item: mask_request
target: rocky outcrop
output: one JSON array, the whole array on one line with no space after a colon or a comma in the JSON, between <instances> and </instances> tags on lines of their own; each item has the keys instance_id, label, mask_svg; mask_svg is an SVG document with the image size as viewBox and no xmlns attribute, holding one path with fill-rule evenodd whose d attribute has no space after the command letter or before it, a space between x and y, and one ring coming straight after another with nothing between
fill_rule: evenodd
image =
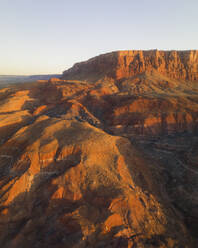
<instances>
[{"instance_id":1,"label":"rocky outcrop","mask_svg":"<svg viewBox=\"0 0 198 248\"><path fill-rule=\"evenodd\" d=\"M84 122L63 120L44 116L38 118L33 124L21 129L7 142L1 148L0 158L1 164L1 187L0 242L3 247L96 247L132 247L136 246L145 247L192 247L192 241L182 221L182 217L173 208L165 191L165 184L158 185L158 180L162 182L158 169L133 147L127 139L110 135Z\"/></svg>"},{"instance_id":2,"label":"rocky outcrop","mask_svg":"<svg viewBox=\"0 0 198 248\"><path fill-rule=\"evenodd\" d=\"M114 52L98 56L91 59L87 61L75 64L72 68L63 72L63 79L93 80L97 80L106 77L112 78L116 80L120 80L132 77L141 73L146 72L150 72L154 70L162 74L171 77L169 78L188 80L193 81L198 80L198 50L180 51L166 51L150 50L146 51L136 50L132 51L122 51Z\"/></svg>"}]
</instances>

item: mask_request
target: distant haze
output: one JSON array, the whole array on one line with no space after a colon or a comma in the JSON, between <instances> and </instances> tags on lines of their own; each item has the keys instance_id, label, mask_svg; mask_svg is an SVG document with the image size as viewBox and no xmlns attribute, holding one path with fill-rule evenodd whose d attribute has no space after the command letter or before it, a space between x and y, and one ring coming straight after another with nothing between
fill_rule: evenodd
<instances>
[{"instance_id":1,"label":"distant haze","mask_svg":"<svg viewBox=\"0 0 198 248\"><path fill-rule=\"evenodd\" d=\"M12 75L0 75L0 88L7 87L9 85L17 83L23 83L34 82L38 80L48 80L53 77L59 78L62 75L55 74L51 74L49 75L32 75L28 76L20 75L22 76Z\"/></svg>"},{"instance_id":2,"label":"distant haze","mask_svg":"<svg viewBox=\"0 0 198 248\"><path fill-rule=\"evenodd\" d=\"M75 63L103 53L119 50L147 49L174 50L198 49L198 34L197 30L198 20L197 9L198 11L198 0L169 0L165 1L153 0L142 0L138 1L130 0L102 0L98 1L88 0L76 0L72 1L62 0L0 0L0 75L60 74Z\"/></svg>"}]
</instances>

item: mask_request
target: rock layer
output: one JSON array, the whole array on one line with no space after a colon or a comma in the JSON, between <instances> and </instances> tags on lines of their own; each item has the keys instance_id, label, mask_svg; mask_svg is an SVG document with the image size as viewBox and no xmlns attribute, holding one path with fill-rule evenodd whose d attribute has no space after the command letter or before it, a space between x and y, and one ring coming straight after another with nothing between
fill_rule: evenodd
<instances>
[{"instance_id":1,"label":"rock layer","mask_svg":"<svg viewBox=\"0 0 198 248\"><path fill-rule=\"evenodd\" d=\"M116 80L120 80L126 78L132 77L138 74L145 72L150 72L154 70L162 74L171 77L169 78L188 80L193 81L198 80L198 50L180 51L166 51L150 50L146 51L136 50L132 51L122 51L114 52L98 56L91 59L87 61L75 64L72 68L63 72L63 79L93 80L95 80L106 76L112 78Z\"/></svg>"}]
</instances>

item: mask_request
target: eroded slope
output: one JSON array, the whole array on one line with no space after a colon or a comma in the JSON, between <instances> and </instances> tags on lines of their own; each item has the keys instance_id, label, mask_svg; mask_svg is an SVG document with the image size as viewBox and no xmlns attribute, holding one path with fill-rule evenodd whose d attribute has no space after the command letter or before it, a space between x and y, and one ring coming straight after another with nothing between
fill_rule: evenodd
<instances>
[{"instance_id":1,"label":"eroded slope","mask_svg":"<svg viewBox=\"0 0 198 248\"><path fill-rule=\"evenodd\" d=\"M150 247L154 246L163 247L190 247L191 238L182 222L182 218L171 205L163 184L159 186L160 176L156 167L142 157L131 145L127 139L109 135L86 123L75 121L61 120L44 116L39 118L32 124L19 130L11 139L1 146L1 228L0 243L5 247L128 247L132 247L136 244L142 247Z\"/></svg>"}]
</instances>

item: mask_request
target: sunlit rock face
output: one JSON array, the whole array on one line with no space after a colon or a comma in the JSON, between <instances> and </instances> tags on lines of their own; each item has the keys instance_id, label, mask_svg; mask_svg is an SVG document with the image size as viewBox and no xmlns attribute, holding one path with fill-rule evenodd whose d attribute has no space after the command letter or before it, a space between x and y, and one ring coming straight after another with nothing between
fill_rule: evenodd
<instances>
[{"instance_id":1,"label":"sunlit rock face","mask_svg":"<svg viewBox=\"0 0 198 248\"><path fill-rule=\"evenodd\" d=\"M122 51L99 56L86 62L80 63L63 73L63 79L52 78L48 81L43 80L38 82L0 89L0 247L55 247L59 248L72 247L76 248L129 247L197 248L197 231L198 177L197 162L198 120L197 51L166 52L158 51Z\"/></svg>"},{"instance_id":2,"label":"sunlit rock face","mask_svg":"<svg viewBox=\"0 0 198 248\"><path fill-rule=\"evenodd\" d=\"M153 135L164 133L168 134L177 131L185 131L192 132L196 129L197 121L196 101L192 100L192 95L196 98L198 75L198 50L186 51L165 51L152 50L148 51L119 51L106 54L95 57L87 61L75 64L72 68L63 73L63 79L74 79L87 81L102 84L109 88L110 82L117 87L117 93L107 97L108 92L98 99L101 94L98 89L89 95L87 108L95 108L95 112L104 114L103 119L110 129L116 131L117 127L122 126L126 132L130 132L134 134Z\"/></svg>"},{"instance_id":3,"label":"sunlit rock face","mask_svg":"<svg viewBox=\"0 0 198 248\"><path fill-rule=\"evenodd\" d=\"M126 78L132 77L138 74L145 72L150 72L154 70L162 74L170 77L176 79L193 80L198 80L198 50L180 51L161 51L155 50L145 51L137 50L135 51L122 51L114 52L98 56L87 61L75 64L72 68L68 70L63 73L63 78L68 79L76 79L101 78L102 76L106 76L119 80Z\"/></svg>"}]
</instances>

